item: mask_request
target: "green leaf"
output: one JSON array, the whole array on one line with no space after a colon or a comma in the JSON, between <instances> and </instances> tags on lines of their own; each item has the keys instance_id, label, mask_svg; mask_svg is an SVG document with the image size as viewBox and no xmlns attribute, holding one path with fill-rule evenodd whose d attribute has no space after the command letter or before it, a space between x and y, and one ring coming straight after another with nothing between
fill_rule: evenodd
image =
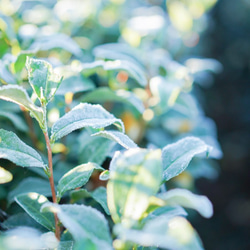
<instances>
[{"instance_id":1,"label":"green leaf","mask_svg":"<svg viewBox=\"0 0 250 250\"><path fill-rule=\"evenodd\" d=\"M91 207L83 205L58 205L49 203L42 206L42 211L47 211L56 212L59 218L62 223L69 231L72 235L76 242L83 240L89 240L94 243L97 249L103 249L107 250L112 249L111 238L109 232L108 224L104 216L97 210Z\"/></svg>"},{"instance_id":2,"label":"green leaf","mask_svg":"<svg viewBox=\"0 0 250 250\"><path fill-rule=\"evenodd\" d=\"M81 76L79 72L77 75L73 75L69 77L63 79L61 84L56 93L56 95L64 95L67 93L77 93L91 90L95 88L95 86L93 82L89 79L82 76Z\"/></svg>"},{"instance_id":3,"label":"green leaf","mask_svg":"<svg viewBox=\"0 0 250 250\"><path fill-rule=\"evenodd\" d=\"M106 214L110 215L110 212L107 205L107 191L105 187L100 187L96 189L92 192L91 193L92 197L100 204L106 213Z\"/></svg>"},{"instance_id":4,"label":"green leaf","mask_svg":"<svg viewBox=\"0 0 250 250\"><path fill-rule=\"evenodd\" d=\"M40 210L43 204L47 203L48 199L44 196L37 193L29 192L31 193L22 194L15 197L15 200L33 219L46 228L51 231L55 231L54 218L53 214L49 213L41 213Z\"/></svg>"},{"instance_id":5,"label":"green leaf","mask_svg":"<svg viewBox=\"0 0 250 250\"><path fill-rule=\"evenodd\" d=\"M10 182L13 178L12 174L8 171L1 167L0 168L0 184L6 183ZM0 154L1 156L1 152Z\"/></svg>"},{"instance_id":6,"label":"green leaf","mask_svg":"<svg viewBox=\"0 0 250 250\"><path fill-rule=\"evenodd\" d=\"M210 218L213 214L213 207L211 203L207 197L206 196L198 195L194 194L188 190L182 189L173 189L163 193L159 194L158 197L165 201L167 205L171 206L175 206L177 205L185 207L194 209L198 212L203 216L207 218Z\"/></svg>"},{"instance_id":7,"label":"green leaf","mask_svg":"<svg viewBox=\"0 0 250 250\"><path fill-rule=\"evenodd\" d=\"M113 124L117 126L124 133L124 126L121 120L116 118L102 107L103 106L97 105L93 105L86 103L81 103L75 107L70 111L54 123L52 127L52 131L51 140L53 142L70 133L75 130L86 127L91 127L96 129L99 128L103 128Z\"/></svg>"},{"instance_id":8,"label":"green leaf","mask_svg":"<svg viewBox=\"0 0 250 250\"><path fill-rule=\"evenodd\" d=\"M68 191L84 185L87 183L92 174L95 169L101 170L105 170L102 167L94 163L88 162L90 163L80 165L74 168L68 172L59 180L57 188L57 198L61 198L64 193Z\"/></svg>"},{"instance_id":9,"label":"green leaf","mask_svg":"<svg viewBox=\"0 0 250 250\"><path fill-rule=\"evenodd\" d=\"M143 113L144 109L144 106L142 102L136 95L131 92L123 90L114 91L107 87L100 87L95 90L88 93L80 100L83 102L93 102L97 103L104 102L120 102L131 106L135 109L140 113Z\"/></svg>"},{"instance_id":10,"label":"green leaf","mask_svg":"<svg viewBox=\"0 0 250 250\"><path fill-rule=\"evenodd\" d=\"M85 189L81 189L72 191L70 194L71 200L72 198L72 203L74 203L79 200L82 199L89 198L89 197L93 198L96 202L100 204L106 213L106 214L110 215L110 213L107 204L107 192L105 187L100 187L94 190L95 191L90 192Z\"/></svg>"},{"instance_id":11,"label":"green leaf","mask_svg":"<svg viewBox=\"0 0 250 250\"><path fill-rule=\"evenodd\" d=\"M15 73L19 73L25 68L26 58L30 56L34 56L35 52L31 51L21 51L20 55L19 53L16 60L14 63L14 71Z\"/></svg>"},{"instance_id":12,"label":"green leaf","mask_svg":"<svg viewBox=\"0 0 250 250\"><path fill-rule=\"evenodd\" d=\"M162 175L161 154L161 150L154 150L138 149L131 149L122 154L116 154L111 163L110 168L110 178L107 187L108 206L112 217L115 223L121 222L130 224L140 219L150 204L149 198L153 195L155 195L159 189Z\"/></svg>"},{"instance_id":13,"label":"green leaf","mask_svg":"<svg viewBox=\"0 0 250 250\"><path fill-rule=\"evenodd\" d=\"M130 229L126 228L119 224L114 227L114 231L117 236L123 240L131 242L147 247L153 246L162 248L167 249L179 249L188 250L193 249L197 250L204 249L198 235L191 225L185 218L177 216L178 217L170 218L163 216L159 216L147 222L143 229L139 231L139 230Z\"/></svg>"},{"instance_id":14,"label":"green leaf","mask_svg":"<svg viewBox=\"0 0 250 250\"><path fill-rule=\"evenodd\" d=\"M8 217L4 222L0 223L1 227L8 230L14 228L22 226L30 227L38 229L41 231L44 231L48 229L46 229L29 216L26 212L21 212L23 213L17 213Z\"/></svg>"},{"instance_id":15,"label":"green leaf","mask_svg":"<svg viewBox=\"0 0 250 250\"><path fill-rule=\"evenodd\" d=\"M21 131L26 132L28 131L28 127L20 117L14 113L4 111L0 111L0 116L4 117L8 119L12 122L15 127Z\"/></svg>"},{"instance_id":16,"label":"green leaf","mask_svg":"<svg viewBox=\"0 0 250 250\"><path fill-rule=\"evenodd\" d=\"M28 177L28 178L22 180L13 190L8 193L8 195L7 199L9 204L10 204L14 201L14 197L19 195L31 192L39 193L47 197L51 197L51 191L50 187L49 182L48 180L32 177Z\"/></svg>"},{"instance_id":17,"label":"green leaf","mask_svg":"<svg viewBox=\"0 0 250 250\"><path fill-rule=\"evenodd\" d=\"M74 244L74 242L72 241L60 241L59 245L58 246L57 250L73 250Z\"/></svg>"},{"instance_id":18,"label":"green leaf","mask_svg":"<svg viewBox=\"0 0 250 250\"><path fill-rule=\"evenodd\" d=\"M42 36L38 39L31 45L29 49L43 51L45 51L58 48L63 49L69 52L79 58L81 58L83 57L83 53L79 46L71 37L66 35L67 34L54 34L52 35L46 36Z\"/></svg>"},{"instance_id":19,"label":"green leaf","mask_svg":"<svg viewBox=\"0 0 250 250\"><path fill-rule=\"evenodd\" d=\"M33 116L39 123L41 128L42 127L43 127L44 114L42 108L38 107L32 102L27 93L23 88L17 85L10 85L6 86L0 87L0 99L2 99L8 101L13 102L24 107L25 108L30 111L31 116Z\"/></svg>"},{"instance_id":20,"label":"green leaf","mask_svg":"<svg viewBox=\"0 0 250 250\"><path fill-rule=\"evenodd\" d=\"M0 158L8 159L19 166L26 167L39 167L46 168L46 166L43 161L41 157L34 149L27 145L18 138L17 135L12 132L7 131L2 129L0 129Z\"/></svg>"},{"instance_id":21,"label":"green leaf","mask_svg":"<svg viewBox=\"0 0 250 250\"><path fill-rule=\"evenodd\" d=\"M193 137L187 137L185 138L180 140L175 143L167 145L167 146L163 148L162 152L163 170L163 181L166 181L178 175L185 170L194 156L201 153L207 152L211 150L211 147L206 144L201 140L197 138Z\"/></svg>"},{"instance_id":22,"label":"green leaf","mask_svg":"<svg viewBox=\"0 0 250 250\"><path fill-rule=\"evenodd\" d=\"M96 72L100 68L106 71L124 71L131 77L135 80L142 86L146 86L147 84L147 78L146 74L142 68L137 64L132 61L123 60L107 61L100 60L90 63L86 63L82 65L82 73L86 75L87 76L92 74Z\"/></svg>"},{"instance_id":23,"label":"green leaf","mask_svg":"<svg viewBox=\"0 0 250 250\"><path fill-rule=\"evenodd\" d=\"M105 131L101 131L91 135L94 136L100 136L114 141L118 143L122 146L127 149L132 148L137 148L138 146L125 134L118 131L106 130Z\"/></svg>"},{"instance_id":24,"label":"green leaf","mask_svg":"<svg viewBox=\"0 0 250 250\"><path fill-rule=\"evenodd\" d=\"M34 59L27 57L26 63L26 67L28 72L29 82L34 91L42 104L46 104L51 101L62 80L62 77L54 73L51 65L47 62L43 60Z\"/></svg>"},{"instance_id":25,"label":"green leaf","mask_svg":"<svg viewBox=\"0 0 250 250\"><path fill-rule=\"evenodd\" d=\"M98 164L101 165L104 161L110 154L116 143L114 142L101 137L92 137L90 132L86 130L84 130L80 135L78 140L79 146L78 145L79 151L78 153L79 157L79 162L93 162Z\"/></svg>"}]
</instances>

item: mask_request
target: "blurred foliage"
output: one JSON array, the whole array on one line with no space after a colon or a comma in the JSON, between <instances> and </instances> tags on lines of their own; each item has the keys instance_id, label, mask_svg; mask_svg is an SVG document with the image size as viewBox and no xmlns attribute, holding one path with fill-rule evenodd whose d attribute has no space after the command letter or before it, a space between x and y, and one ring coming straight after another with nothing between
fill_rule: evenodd
<instances>
[{"instance_id":1,"label":"blurred foliage","mask_svg":"<svg viewBox=\"0 0 250 250\"><path fill-rule=\"evenodd\" d=\"M167 0L129 1L119 0L82 0L39 1L1 0L0 5L0 85L12 85L17 84L24 87L30 93L27 82L27 72L25 68L26 56L45 58L54 66L56 72L64 76L62 83L55 96L54 102L49 105L48 117L50 126L62 115L70 110L80 101L101 104L109 111L122 119L125 125L126 134L140 146L153 149L160 148L187 136L197 136L215 149L210 153L210 159L195 156L187 170L167 183L167 188L179 187L196 190L195 181L200 178L214 179L218 177L219 170L216 159L222 158L222 151L218 142L215 123L204 114L201 90L212 86L214 74L222 72L222 64L214 59L200 57L206 49L206 42L203 43L203 33L213 22L208 11L216 4L217 0ZM106 167L117 146L103 138L92 137L84 144L81 139L89 138L90 131L83 131L66 138L67 142L66 146L59 143L54 145L55 163L61 157L65 159L65 165L55 165L55 176L61 176L76 164L91 160ZM43 152L45 148L37 127L27 116L26 112L1 100L0 121L1 128L18 131L18 135ZM7 194L16 187L21 180L28 176L42 177L41 173L27 171L24 176L22 172L6 161L0 164L15 176L13 181L1 186L1 208L6 209ZM94 159L92 145L101 145L98 159ZM89 184L90 189L99 185L93 178ZM7 210L10 214L17 208L13 205ZM11 180L9 172L4 172L6 180ZM25 119L29 129L25 125Z\"/></svg>"}]
</instances>

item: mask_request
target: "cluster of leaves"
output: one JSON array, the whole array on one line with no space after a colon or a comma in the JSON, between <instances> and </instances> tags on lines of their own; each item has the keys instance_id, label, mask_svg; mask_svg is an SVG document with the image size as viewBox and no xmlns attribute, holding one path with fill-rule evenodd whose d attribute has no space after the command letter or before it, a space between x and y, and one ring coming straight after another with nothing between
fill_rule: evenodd
<instances>
[{"instance_id":1,"label":"cluster of leaves","mask_svg":"<svg viewBox=\"0 0 250 250\"><path fill-rule=\"evenodd\" d=\"M5 15L0 16L1 33L0 90L1 107L0 152L0 158L6 159L6 169L1 168L1 183L8 183L0 186L3 194L1 208L5 207L8 214L2 210L1 229L6 230L0 238L0 244L9 249L26 249L31 246L35 249L43 248L54 249L124 249L139 248L202 249L202 244L196 232L186 218L187 214L183 207L197 210L202 216L209 218L213 212L212 205L206 197L192 193L189 189L194 189L194 180L199 177L214 178L218 174L213 161L206 159L208 154L213 158L220 158L222 154L216 138L216 130L213 122L205 116L192 91L194 83L203 83L202 79L211 71L218 71L221 66L213 59L187 59L183 65L175 61L164 46L161 33L167 25L166 15L159 6L155 8L147 5L147 15L130 18L121 32L121 36L126 42L99 44L103 43L103 33L108 34L108 41L114 42L111 38L113 33L119 38L117 30L118 16L114 19L111 28L103 27L95 20L109 16L112 13L128 15L127 8L131 8L131 3L123 4L121 0L106 5L96 1L99 12L82 15L74 9L76 15L62 15L60 7L71 3L65 0L57 3L48 3L41 6L32 2L30 8L36 13L42 10L46 19L34 24L20 24L18 36L11 24L15 20ZM52 8L61 21L60 34L44 35L45 23L54 20ZM162 23L159 29L136 26L139 17L146 21L145 16L151 20L157 16L158 23ZM29 18L27 7L28 2L24 1L15 14L21 16L20 23ZM169 13L176 2L185 6L185 1L169 1ZM25 36L25 29L36 30L36 35ZM140 41L136 49L131 46L136 39L139 35ZM87 37L91 42L90 48L80 46L81 42L88 43ZM29 167L26 171L10 164L10 161L21 167ZM82 1L82 5L95 6L89 1ZM76 32L69 37L66 27ZM154 43L150 37L154 33L157 38ZM48 57L47 61L33 58ZM46 23L49 28L56 28L50 23ZM91 55L95 55L95 60L90 61ZM92 32L94 26L99 32ZM130 30L133 25L138 30ZM82 49L86 49L84 56Z\"/></svg>"}]
</instances>

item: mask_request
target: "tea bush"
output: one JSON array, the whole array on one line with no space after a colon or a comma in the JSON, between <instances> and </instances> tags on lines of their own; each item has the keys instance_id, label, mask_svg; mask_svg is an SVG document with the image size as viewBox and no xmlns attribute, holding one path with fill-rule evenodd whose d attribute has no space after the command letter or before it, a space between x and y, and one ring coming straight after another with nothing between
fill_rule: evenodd
<instances>
[{"instance_id":1,"label":"tea bush","mask_svg":"<svg viewBox=\"0 0 250 250\"><path fill-rule=\"evenodd\" d=\"M126 1L72 1L56 1L6 1L0 16L1 37L0 86L0 121L1 195L1 232L0 241L3 249L156 249L204 249L199 236L187 219L187 213L184 208L195 210L207 219L213 215L212 203L204 196L196 194L195 179L202 177L214 179L219 174L215 160L223 156L216 138L216 128L213 121L205 116L196 96L197 85L206 86L211 82L212 72L220 72L221 64L213 59L192 58L186 46L195 47L207 19L206 12L216 1L175 1Z\"/></svg>"}]
</instances>

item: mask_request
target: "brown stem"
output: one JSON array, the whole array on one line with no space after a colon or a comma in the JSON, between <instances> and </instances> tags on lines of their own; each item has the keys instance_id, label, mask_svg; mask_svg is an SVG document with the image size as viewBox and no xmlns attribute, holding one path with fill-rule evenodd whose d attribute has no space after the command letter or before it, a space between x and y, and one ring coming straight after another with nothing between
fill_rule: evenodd
<instances>
[{"instance_id":1,"label":"brown stem","mask_svg":"<svg viewBox=\"0 0 250 250\"><path fill-rule=\"evenodd\" d=\"M35 147L38 145L38 140L35 132L34 131L34 126L32 120L32 119L28 114L26 109L21 106L20 107L23 112L24 116L29 128L29 132L30 136L32 142Z\"/></svg>"},{"instance_id":2,"label":"brown stem","mask_svg":"<svg viewBox=\"0 0 250 250\"><path fill-rule=\"evenodd\" d=\"M45 139L47 148L48 156L48 160L50 176L49 179L52 195L52 197L53 203L57 204L57 200L55 190L53 174L53 169L52 156L52 152L49 137L47 132L44 132ZM54 213L55 223L55 234L57 239L60 240L60 230L59 221L57 216L58 215Z\"/></svg>"}]
</instances>

